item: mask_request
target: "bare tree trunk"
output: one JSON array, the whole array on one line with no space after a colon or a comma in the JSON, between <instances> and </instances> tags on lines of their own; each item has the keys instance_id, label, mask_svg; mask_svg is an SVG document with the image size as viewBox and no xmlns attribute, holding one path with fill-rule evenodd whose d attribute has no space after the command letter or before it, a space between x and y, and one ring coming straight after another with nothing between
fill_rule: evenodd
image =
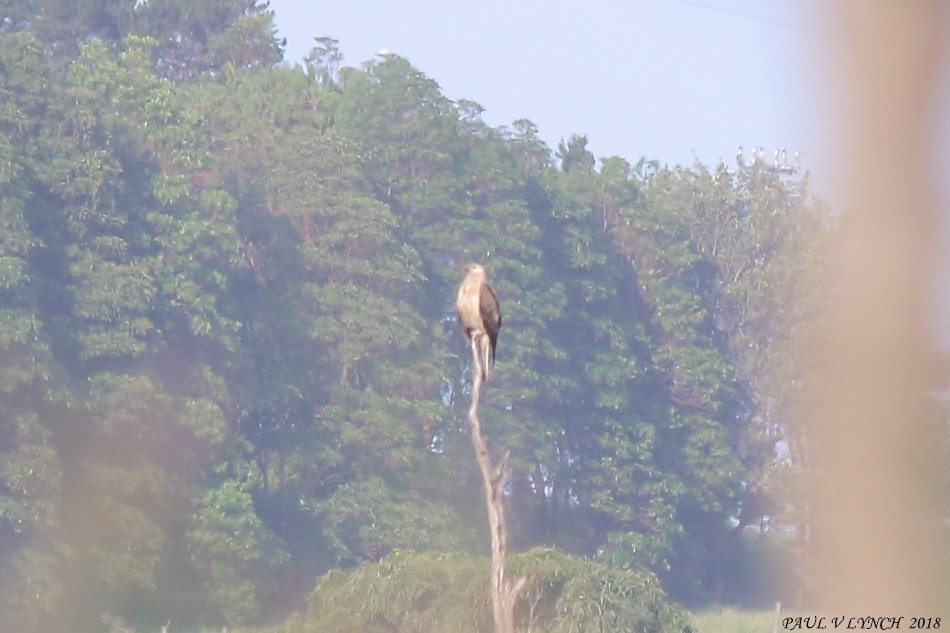
<instances>
[{"instance_id":1,"label":"bare tree trunk","mask_svg":"<svg viewBox=\"0 0 950 633\"><path fill-rule=\"evenodd\" d=\"M472 336L473 377L471 403L468 415L468 420L477 461L481 472L487 512L491 546L490 594L493 611L494 627L495 633L514 633L514 608L518 595L527 583L528 577L522 576L513 582L505 577L506 530L504 515L503 490L508 457L508 452L494 469L484 441L478 416L478 406L482 382L481 360L478 351L477 339L479 335Z\"/></svg>"}]
</instances>

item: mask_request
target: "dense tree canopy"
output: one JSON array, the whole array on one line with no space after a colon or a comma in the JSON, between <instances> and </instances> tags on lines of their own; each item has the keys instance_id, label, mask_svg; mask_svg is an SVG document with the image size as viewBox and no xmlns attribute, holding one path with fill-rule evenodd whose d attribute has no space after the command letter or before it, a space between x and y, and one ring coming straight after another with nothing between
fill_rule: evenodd
<instances>
[{"instance_id":1,"label":"dense tree canopy","mask_svg":"<svg viewBox=\"0 0 950 633\"><path fill-rule=\"evenodd\" d=\"M679 599L734 599L750 588L726 572L752 553L747 530L788 515L803 535L807 508L791 501L792 467L804 461L806 431L793 412L807 390L792 336L813 321L820 290L807 281L818 258L825 218L802 181L788 180L761 165L668 167L593 156L579 135L550 150L527 119L496 129L482 122L478 103L447 100L436 83L395 54L344 68L335 41L321 37L305 68L276 66L281 54L266 2L139 2L14 3L0 12L0 467L0 617L4 630L51 630L64 620L80 628L118 622L164 623L172 612L182 626L258 624L285 615L327 570L375 562L397 551L480 552L484 539L479 487L463 426L469 363L451 308L462 264L477 259L489 268L505 314L496 370L482 406L492 448L512 450L508 498L516 546L552 545L617 570L651 569ZM579 580L595 574L572 558ZM775 458L776 445L787 445L789 457Z\"/></svg>"}]
</instances>

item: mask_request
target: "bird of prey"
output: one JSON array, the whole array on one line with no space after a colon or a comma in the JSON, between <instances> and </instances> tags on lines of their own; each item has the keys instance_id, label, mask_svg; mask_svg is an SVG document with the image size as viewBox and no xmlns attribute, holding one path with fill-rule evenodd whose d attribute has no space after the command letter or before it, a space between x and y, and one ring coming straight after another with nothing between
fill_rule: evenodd
<instances>
[{"instance_id":1,"label":"bird of prey","mask_svg":"<svg viewBox=\"0 0 950 633\"><path fill-rule=\"evenodd\" d=\"M496 343L502 320L497 297L487 282L487 277L484 267L476 263L472 263L465 266L466 275L459 288L456 307L461 330L477 352L475 357L482 380L487 380L490 370L494 364Z\"/></svg>"}]
</instances>

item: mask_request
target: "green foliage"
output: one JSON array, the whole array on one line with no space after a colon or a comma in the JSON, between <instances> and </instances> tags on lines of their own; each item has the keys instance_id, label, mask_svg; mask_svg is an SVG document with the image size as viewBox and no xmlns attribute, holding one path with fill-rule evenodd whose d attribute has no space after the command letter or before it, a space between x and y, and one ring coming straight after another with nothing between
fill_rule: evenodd
<instances>
[{"instance_id":1,"label":"green foliage","mask_svg":"<svg viewBox=\"0 0 950 633\"><path fill-rule=\"evenodd\" d=\"M486 560L469 556L396 551L376 564L363 566L349 573L332 572L322 578L309 598L307 611L272 631L279 633L370 631L454 631L465 632L490 630L491 623ZM536 549L519 554L510 561L509 574L527 574L530 579L516 616L516 627L554 633L629 631L647 631L687 633L693 630L685 613L668 602L656 578L649 573L611 569L552 549Z\"/></svg>"},{"instance_id":2,"label":"green foliage","mask_svg":"<svg viewBox=\"0 0 950 633\"><path fill-rule=\"evenodd\" d=\"M285 561L287 554L285 547L261 521L255 512L248 485L228 479L219 488L208 490L197 499L194 517L186 537L192 563L212 588L211 597L225 622L231 625L259 618L258 594L266 592L273 581L275 570Z\"/></svg>"},{"instance_id":3,"label":"green foliage","mask_svg":"<svg viewBox=\"0 0 950 633\"><path fill-rule=\"evenodd\" d=\"M575 135L551 152L528 119L497 130L484 123L478 103L446 99L436 82L396 55L346 68L333 38L320 38L304 67L273 67L281 55L266 2L228 0L203 3L155 0L132 7L90 0L67 9L39 1L18 6L0 28L0 559L0 628L49 631L65 620L81 627L161 626L172 613L180 626L254 625L286 613L328 569L386 561L406 592L432 573L432 584L377 604L380 619L411 603L417 616L458 628L481 626L482 589L452 588L470 609L464 620L425 605L427 592L449 590L449 562L476 580L480 564L460 553L482 551L484 537L479 485L463 420L469 382L467 354L451 309L461 264L474 259L487 264L505 316L496 371L482 404L492 451L512 450L507 490L514 546L554 545L598 560L592 564L548 551L512 563L537 575L520 617L546 630L617 629L646 617L670 623L649 567L677 597L717 597L729 568L760 558L743 533L785 514L802 529L808 517L793 500L807 437L795 413L809 391L792 335L814 324L823 289L807 282L821 247L822 215L801 183L786 182L758 166L667 169L589 154L586 137ZM327 575L319 595L357 588L359 573ZM776 441L788 441L793 463L773 459Z\"/></svg>"},{"instance_id":4,"label":"green foliage","mask_svg":"<svg viewBox=\"0 0 950 633\"><path fill-rule=\"evenodd\" d=\"M699 612L692 612L690 615L697 633L757 633L775 628L775 611L757 611L741 610L726 607L706 610Z\"/></svg>"},{"instance_id":5,"label":"green foliage","mask_svg":"<svg viewBox=\"0 0 950 633\"><path fill-rule=\"evenodd\" d=\"M50 0L31 0L27 2L4 3L5 30L28 30L40 40L47 51L61 61L67 61L76 56L84 43L94 40L115 44L130 36L148 36L157 41L153 59L156 68L166 77L176 80L188 79L213 71L268 68L281 60L283 43L276 39L272 13L268 3L257 0L212 0L198 4L176 0L152 0L145 2L122 0L79 0L65 4Z\"/></svg>"}]
</instances>

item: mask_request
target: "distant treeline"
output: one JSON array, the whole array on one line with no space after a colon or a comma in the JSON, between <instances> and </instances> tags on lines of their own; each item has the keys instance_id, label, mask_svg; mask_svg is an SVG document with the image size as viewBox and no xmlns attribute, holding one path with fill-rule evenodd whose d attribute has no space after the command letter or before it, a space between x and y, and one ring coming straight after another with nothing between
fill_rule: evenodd
<instances>
[{"instance_id":1,"label":"distant treeline","mask_svg":"<svg viewBox=\"0 0 950 633\"><path fill-rule=\"evenodd\" d=\"M807 178L788 180L759 164L675 167L592 156L582 135L548 148L527 119L497 129L484 124L478 103L447 100L437 83L394 54L345 67L335 40L321 37L304 67L280 65L281 49L267 4L249 0L18 2L0 9L0 626L10 631L89 630L123 621L158 626L172 617L179 627L267 624L300 606L320 575L412 550L459 556L486 553L479 480L464 424L470 357L454 322L453 300L464 262L479 261L489 269L504 315L495 370L481 406L491 448L511 450L508 515L515 550L549 545L617 570L652 570L676 599L756 602L799 591L791 571L771 583L762 563L796 555L809 529L799 467L807 463L808 366L797 341L818 322L825 289L811 272L822 266L829 218L808 192Z\"/></svg>"}]
</instances>

